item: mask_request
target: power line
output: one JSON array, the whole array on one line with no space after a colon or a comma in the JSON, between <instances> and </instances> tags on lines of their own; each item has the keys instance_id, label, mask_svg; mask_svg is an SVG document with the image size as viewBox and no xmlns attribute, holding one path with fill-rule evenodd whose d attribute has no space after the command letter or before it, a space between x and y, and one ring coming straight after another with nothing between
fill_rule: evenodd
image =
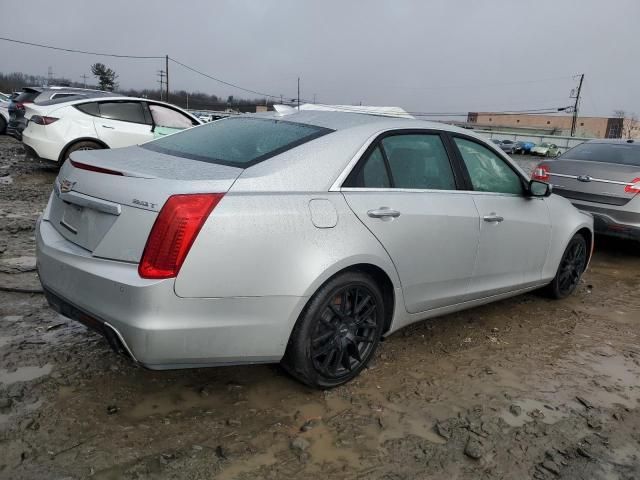
<instances>
[{"instance_id":1,"label":"power line","mask_svg":"<svg viewBox=\"0 0 640 480\"><path fill-rule=\"evenodd\" d=\"M0 40L19 44L55 50L67 52L109 57L122 58L149 59L159 59L166 58L163 56L148 56L128 55L124 55L107 53L86 51L74 49L70 49L48 45L46 45L18 40L4 37L0 37Z\"/></svg>"},{"instance_id":2,"label":"power line","mask_svg":"<svg viewBox=\"0 0 640 480\"><path fill-rule=\"evenodd\" d=\"M169 60L193 72L220 83L243 91L257 95L272 98L280 98L280 95L274 95L250 89L242 87L238 85L212 76L194 68L187 65L169 56Z\"/></svg>"}]
</instances>

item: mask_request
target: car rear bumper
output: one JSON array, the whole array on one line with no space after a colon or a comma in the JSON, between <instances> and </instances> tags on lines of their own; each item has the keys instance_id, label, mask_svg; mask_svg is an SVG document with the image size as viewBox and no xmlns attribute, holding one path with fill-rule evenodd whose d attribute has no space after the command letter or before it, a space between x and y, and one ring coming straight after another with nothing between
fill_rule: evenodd
<instances>
[{"instance_id":1,"label":"car rear bumper","mask_svg":"<svg viewBox=\"0 0 640 480\"><path fill-rule=\"evenodd\" d=\"M572 204L577 208L593 215L594 219L594 229L596 233L638 240L640 240L640 212L636 212L620 206L616 209L595 205L590 202L583 202L571 200Z\"/></svg>"},{"instance_id":2,"label":"car rear bumper","mask_svg":"<svg viewBox=\"0 0 640 480\"><path fill-rule=\"evenodd\" d=\"M30 148L35 155L39 158L50 161L57 162L61 151L61 142L49 139L44 132L38 131L30 126L22 132L22 141L24 145ZM38 129L45 128L47 127L38 127Z\"/></svg>"},{"instance_id":3,"label":"car rear bumper","mask_svg":"<svg viewBox=\"0 0 640 480\"><path fill-rule=\"evenodd\" d=\"M212 298L181 298L174 294L174 280L147 280L139 277L136 264L106 260L94 257L87 251L64 239L48 221L40 219L36 229L37 260L39 276L51 307L66 316L81 322L106 336L112 345L128 353L135 361L148 368L163 369L232 364L276 362L282 358L293 326L307 299L303 297L283 296Z\"/></svg>"}]
</instances>

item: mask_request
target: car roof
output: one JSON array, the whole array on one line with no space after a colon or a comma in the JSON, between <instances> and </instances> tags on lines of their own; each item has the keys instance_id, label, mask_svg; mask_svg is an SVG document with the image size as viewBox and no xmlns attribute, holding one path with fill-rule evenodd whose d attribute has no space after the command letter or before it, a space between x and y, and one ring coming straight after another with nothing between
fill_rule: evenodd
<instances>
[{"instance_id":1,"label":"car roof","mask_svg":"<svg viewBox=\"0 0 640 480\"><path fill-rule=\"evenodd\" d=\"M354 107L354 112L308 110L289 113L266 112L242 115L243 117L266 118L318 126L335 130L344 130L359 127L360 130L369 130L373 134L380 131L398 129L424 129L454 132L478 138L486 142L488 139L469 130L444 123L431 121L387 116L383 114L377 115L369 113L355 113L358 107Z\"/></svg>"}]
</instances>

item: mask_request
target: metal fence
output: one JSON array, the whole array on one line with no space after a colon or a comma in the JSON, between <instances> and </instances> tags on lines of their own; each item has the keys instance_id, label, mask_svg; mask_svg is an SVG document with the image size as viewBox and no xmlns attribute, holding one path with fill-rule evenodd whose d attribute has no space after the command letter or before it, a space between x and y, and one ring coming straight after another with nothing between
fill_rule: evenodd
<instances>
[{"instance_id":1,"label":"metal fence","mask_svg":"<svg viewBox=\"0 0 640 480\"><path fill-rule=\"evenodd\" d=\"M539 134L506 132L482 130L474 130L475 132L483 135L489 138L494 138L500 140L506 140L530 142L536 144L545 143L551 143L557 145L560 149L563 152L579 144L591 139L591 138L548 135Z\"/></svg>"}]
</instances>

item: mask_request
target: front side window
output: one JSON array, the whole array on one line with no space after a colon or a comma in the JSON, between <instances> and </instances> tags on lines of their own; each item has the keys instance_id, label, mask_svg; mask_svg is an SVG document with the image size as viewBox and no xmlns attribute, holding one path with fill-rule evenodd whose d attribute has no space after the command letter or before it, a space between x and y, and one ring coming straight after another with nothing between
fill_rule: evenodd
<instances>
[{"instance_id":1,"label":"front side window","mask_svg":"<svg viewBox=\"0 0 640 480\"><path fill-rule=\"evenodd\" d=\"M247 117L249 118L229 118L190 129L144 144L142 148L181 157L207 162L245 168L329 133L334 130L313 125L272 119Z\"/></svg>"},{"instance_id":2,"label":"front side window","mask_svg":"<svg viewBox=\"0 0 640 480\"><path fill-rule=\"evenodd\" d=\"M377 146L364 161L362 165L345 183L345 187L376 188L432 189L443 190L456 190L456 185L449 159L439 134L419 134L401 134L384 137Z\"/></svg>"},{"instance_id":3,"label":"front side window","mask_svg":"<svg viewBox=\"0 0 640 480\"><path fill-rule=\"evenodd\" d=\"M104 102L99 104L100 116L103 118L143 124L147 123L145 117L143 107L140 102Z\"/></svg>"},{"instance_id":4,"label":"front side window","mask_svg":"<svg viewBox=\"0 0 640 480\"><path fill-rule=\"evenodd\" d=\"M474 191L514 194L523 194L523 189L522 182L520 176L501 158L489 149L478 143L473 141L458 137L454 137L455 143L459 150L470 177Z\"/></svg>"},{"instance_id":5,"label":"front side window","mask_svg":"<svg viewBox=\"0 0 640 480\"><path fill-rule=\"evenodd\" d=\"M193 120L178 111L159 105L149 104L149 108L155 125L161 127L176 129L184 129L189 128L194 125Z\"/></svg>"}]
</instances>

